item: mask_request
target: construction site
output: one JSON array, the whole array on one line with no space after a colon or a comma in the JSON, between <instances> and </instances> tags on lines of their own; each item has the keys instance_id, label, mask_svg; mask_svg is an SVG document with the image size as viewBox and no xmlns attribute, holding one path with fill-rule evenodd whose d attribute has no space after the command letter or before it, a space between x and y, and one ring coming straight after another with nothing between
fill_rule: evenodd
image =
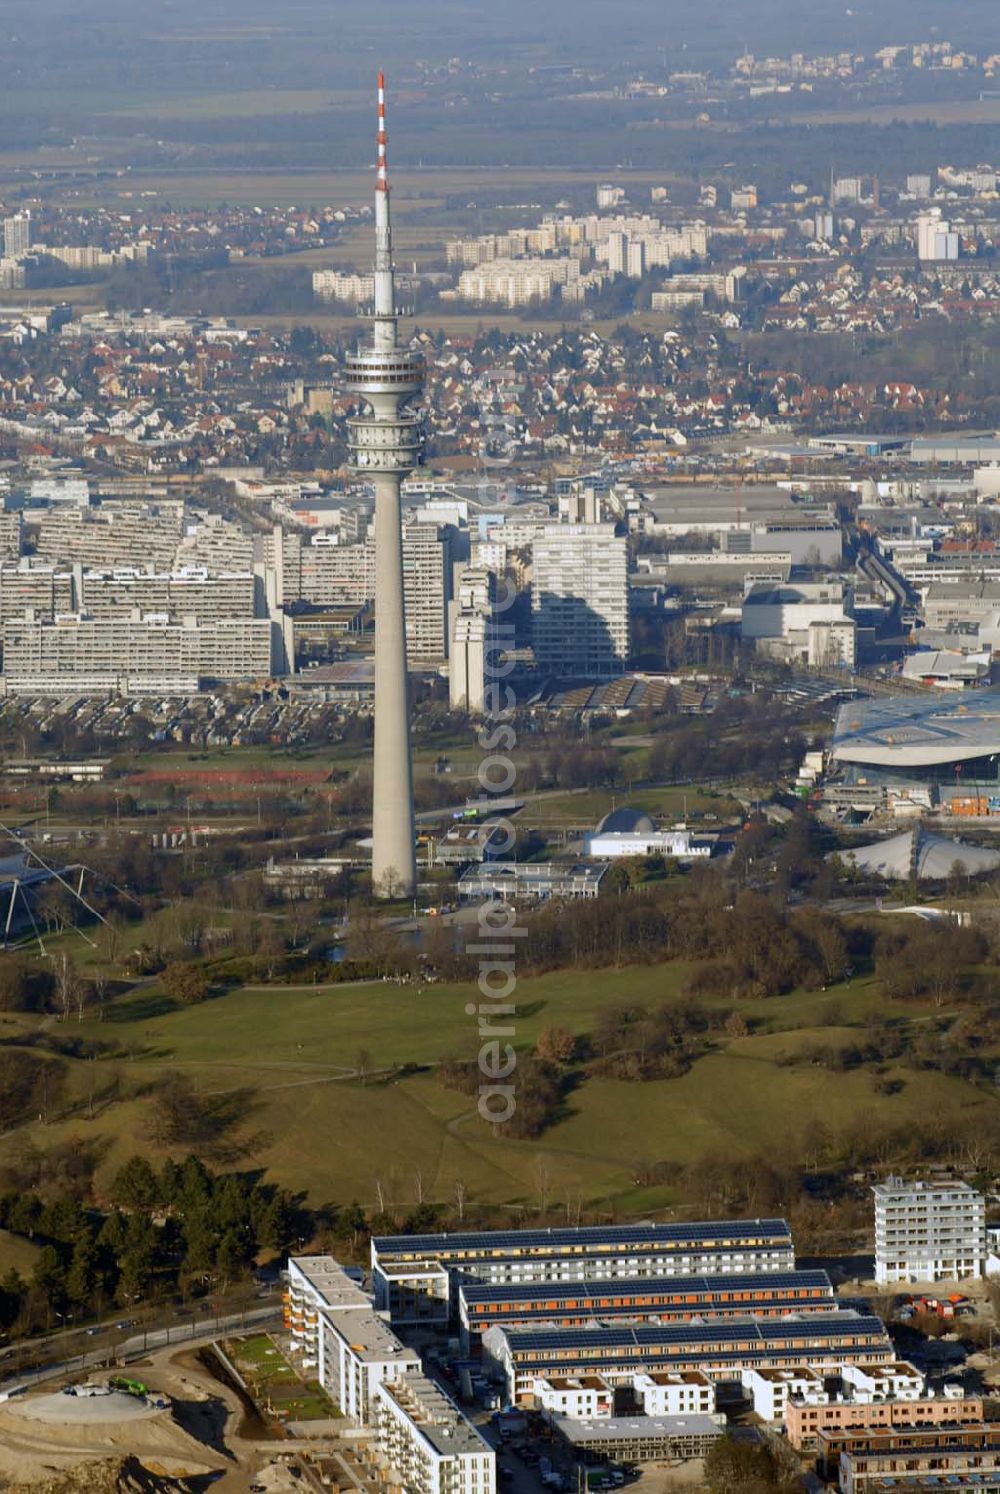
<instances>
[{"instance_id":1,"label":"construction site","mask_svg":"<svg viewBox=\"0 0 1000 1494\"><path fill-rule=\"evenodd\" d=\"M305 1488L361 1489L360 1467L349 1447L339 1452L335 1428L325 1419L288 1424L258 1373L252 1389L261 1393L259 1403L241 1372L237 1344L165 1349L130 1367L128 1375L100 1374L65 1383L51 1381L34 1392L8 1394L0 1403L0 1488L57 1494L193 1494L210 1486L224 1494L280 1494ZM275 1346L272 1379L280 1383L285 1358Z\"/></svg>"}]
</instances>

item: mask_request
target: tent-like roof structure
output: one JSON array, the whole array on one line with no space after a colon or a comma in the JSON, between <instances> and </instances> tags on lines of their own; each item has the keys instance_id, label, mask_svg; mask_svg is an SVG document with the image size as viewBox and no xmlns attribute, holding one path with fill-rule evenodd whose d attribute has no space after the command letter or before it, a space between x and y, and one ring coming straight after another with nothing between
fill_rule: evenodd
<instances>
[{"instance_id":1,"label":"tent-like roof structure","mask_svg":"<svg viewBox=\"0 0 1000 1494\"><path fill-rule=\"evenodd\" d=\"M944 880L959 863L966 875L980 876L1000 867L1000 853L917 828L905 831L888 839L842 852L842 859L862 870L893 880L907 880L913 875L922 880Z\"/></svg>"},{"instance_id":2,"label":"tent-like roof structure","mask_svg":"<svg viewBox=\"0 0 1000 1494\"><path fill-rule=\"evenodd\" d=\"M835 762L886 767L897 771L925 769L937 765L964 762L1000 754L1000 689L963 692L958 698L942 700L938 694L896 695L864 701L852 701L842 706L836 719L832 754Z\"/></svg>"}]
</instances>

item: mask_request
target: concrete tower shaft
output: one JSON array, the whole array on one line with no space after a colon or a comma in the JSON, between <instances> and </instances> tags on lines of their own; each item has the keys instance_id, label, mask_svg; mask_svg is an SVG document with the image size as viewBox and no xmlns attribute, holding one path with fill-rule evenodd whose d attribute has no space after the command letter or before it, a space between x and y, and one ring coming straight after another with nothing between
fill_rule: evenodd
<instances>
[{"instance_id":1,"label":"concrete tower shaft","mask_svg":"<svg viewBox=\"0 0 1000 1494\"><path fill-rule=\"evenodd\" d=\"M405 407L424 387L423 357L399 343L392 252L384 77L378 73L378 109L373 330L371 346L358 348L345 359L346 386L364 399L368 412L348 422L353 470L373 481L376 497L375 526L375 712L373 832L373 887L378 896L411 896L415 889L415 835L407 683L400 485L403 477L419 463L422 449L420 419Z\"/></svg>"}]
</instances>

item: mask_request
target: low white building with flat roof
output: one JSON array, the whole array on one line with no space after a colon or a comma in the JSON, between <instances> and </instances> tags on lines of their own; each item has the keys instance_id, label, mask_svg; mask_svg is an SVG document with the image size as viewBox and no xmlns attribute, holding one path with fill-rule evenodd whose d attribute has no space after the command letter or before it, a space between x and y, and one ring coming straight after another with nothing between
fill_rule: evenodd
<instances>
[{"instance_id":1,"label":"low white building with flat roof","mask_svg":"<svg viewBox=\"0 0 1000 1494\"><path fill-rule=\"evenodd\" d=\"M895 1177L872 1187L875 1203L875 1279L879 1284L954 1281L984 1276L986 1253L985 1197L963 1181L923 1181L907 1182Z\"/></svg>"},{"instance_id":2,"label":"low white building with flat roof","mask_svg":"<svg viewBox=\"0 0 1000 1494\"><path fill-rule=\"evenodd\" d=\"M557 1417L551 1423L576 1460L589 1461L605 1457L621 1463L664 1462L684 1462L704 1457L725 1432L726 1418L720 1414L709 1415L612 1417L589 1420Z\"/></svg>"},{"instance_id":3,"label":"low white building with flat roof","mask_svg":"<svg viewBox=\"0 0 1000 1494\"><path fill-rule=\"evenodd\" d=\"M744 1388L752 1400L754 1412L765 1422L777 1422L783 1418L786 1406L793 1399L804 1404L823 1404L829 1399L821 1374L806 1366L781 1368L750 1368L743 1371L742 1378Z\"/></svg>"},{"instance_id":4,"label":"low white building with flat roof","mask_svg":"<svg viewBox=\"0 0 1000 1494\"><path fill-rule=\"evenodd\" d=\"M646 1416L677 1416L711 1414L716 1411L716 1388L714 1383L699 1370L666 1371L637 1374L634 1379L635 1392Z\"/></svg>"},{"instance_id":5,"label":"low white building with flat roof","mask_svg":"<svg viewBox=\"0 0 1000 1494\"><path fill-rule=\"evenodd\" d=\"M613 1414L614 1393L612 1388L602 1376L580 1376L539 1378L534 1383L534 1395L536 1407L544 1412L577 1419L589 1419L609 1417Z\"/></svg>"},{"instance_id":6,"label":"low white building with flat roof","mask_svg":"<svg viewBox=\"0 0 1000 1494\"><path fill-rule=\"evenodd\" d=\"M845 1385L853 1387L853 1398L858 1401L874 1400L918 1400L926 1394L926 1378L913 1364L903 1361L890 1364L847 1364L842 1368L841 1377Z\"/></svg>"}]
</instances>

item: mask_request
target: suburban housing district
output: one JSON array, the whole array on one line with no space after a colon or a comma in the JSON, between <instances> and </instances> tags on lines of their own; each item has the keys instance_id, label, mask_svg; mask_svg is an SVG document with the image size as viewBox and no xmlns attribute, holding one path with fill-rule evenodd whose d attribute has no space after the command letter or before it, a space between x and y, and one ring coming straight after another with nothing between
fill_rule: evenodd
<instances>
[{"instance_id":1,"label":"suburban housing district","mask_svg":"<svg viewBox=\"0 0 1000 1494\"><path fill-rule=\"evenodd\" d=\"M507 1478L535 1444L527 1428L543 1426L552 1450L541 1472L543 1487L571 1489L580 1469L596 1468L608 1484L622 1480L621 1468L661 1462L683 1466L704 1459L750 1409L759 1436L780 1435L786 1446L845 1491L892 1488L990 1487L1000 1479L1000 1427L990 1420L982 1397L930 1367L901 1360L882 1322L860 1297L836 1292L826 1271L797 1268L791 1234L783 1219L766 1219L374 1237L368 1271L342 1267L331 1255L290 1258L283 1321L302 1372L314 1373L343 1415L370 1438L376 1462L391 1484L482 1494ZM967 1283L1000 1266L981 1195L964 1183L889 1180L874 1186L877 1283Z\"/></svg>"}]
</instances>

